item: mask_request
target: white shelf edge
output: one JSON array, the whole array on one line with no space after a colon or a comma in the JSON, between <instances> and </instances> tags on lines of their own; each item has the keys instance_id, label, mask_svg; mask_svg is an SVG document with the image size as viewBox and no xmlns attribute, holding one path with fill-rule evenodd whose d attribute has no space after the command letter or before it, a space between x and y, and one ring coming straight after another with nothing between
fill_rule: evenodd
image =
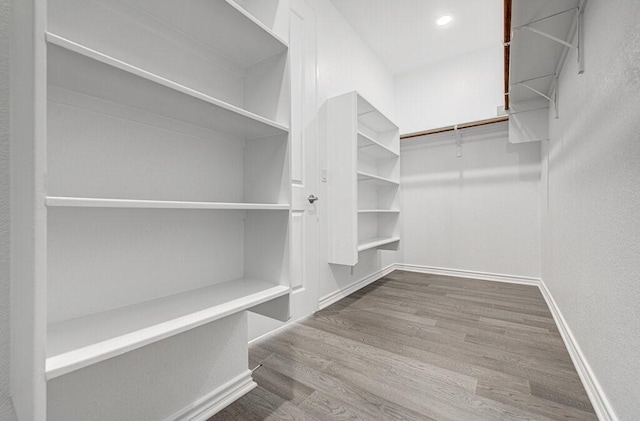
<instances>
[{"instance_id":1,"label":"white shelf edge","mask_svg":"<svg viewBox=\"0 0 640 421\"><path fill-rule=\"evenodd\" d=\"M131 351L161 340L198 327L211 322L282 296L290 293L290 288L286 286L274 285L268 289L193 313L100 342L66 352L46 359L46 379L50 380L55 378Z\"/></svg>"},{"instance_id":2,"label":"white shelf edge","mask_svg":"<svg viewBox=\"0 0 640 421\"><path fill-rule=\"evenodd\" d=\"M358 171L357 174L360 182L361 181L365 181L374 180L379 181L390 184L391 185L399 185L400 183L396 181L386 178L375 175L369 173Z\"/></svg>"},{"instance_id":3,"label":"white shelf edge","mask_svg":"<svg viewBox=\"0 0 640 421\"><path fill-rule=\"evenodd\" d=\"M280 43L287 49L289 48L289 44L285 41L262 22L234 1L232 0L225 0L227 4L228 4L253 23L274 39Z\"/></svg>"},{"instance_id":4,"label":"white shelf edge","mask_svg":"<svg viewBox=\"0 0 640 421\"><path fill-rule=\"evenodd\" d=\"M358 249L357 247L358 252L359 252L374 248L384 245L400 241L400 237L376 237L376 238L364 240L365 242L358 244Z\"/></svg>"},{"instance_id":5,"label":"white shelf edge","mask_svg":"<svg viewBox=\"0 0 640 421\"><path fill-rule=\"evenodd\" d=\"M401 154L397 153L391 149L384 145L367 135L360 131L359 132L358 130L357 135L363 137L373 145L359 147L359 149L362 148L373 146L379 147L380 148L389 154L394 156L395 157L399 157L400 155Z\"/></svg>"},{"instance_id":6,"label":"white shelf edge","mask_svg":"<svg viewBox=\"0 0 640 421\"><path fill-rule=\"evenodd\" d=\"M253 113L200 92L127 63L74 42L50 32L45 32L45 38L48 43L73 52L134 75L208 103L241 116L258 122L280 130L286 133L289 133L289 128L283 125Z\"/></svg>"},{"instance_id":7,"label":"white shelf edge","mask_svg":"<svg viewBox=\"0 0 640 421\"><path fill-rule=\"evenodd\" d=\"M400 210L379 209L378 209L361 209L363 210L358 210L358 213L366 214L367 213L400 213Z\"/></svg>"},{"instance_id":8,"label":"white shelf edge","mask_svg":"<svg viewBox=\"0 0 640 421\"><path fill-rule=\"evenodd\" d=\"M143 200L116 199L69 197L46 196L46 206L51 207L71 207L94 208L129 208L152 209L186 209L219 210L290 210L290 204L235 203L211 202L171 201Z\"/></svg>"}]
</instances>

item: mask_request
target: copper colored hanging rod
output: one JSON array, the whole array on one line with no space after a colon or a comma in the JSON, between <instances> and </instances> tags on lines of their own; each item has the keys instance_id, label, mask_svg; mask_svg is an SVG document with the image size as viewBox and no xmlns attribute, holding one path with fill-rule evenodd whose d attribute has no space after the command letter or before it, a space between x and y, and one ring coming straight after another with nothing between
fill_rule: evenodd
<instances>
[{"instance_id":1,"label":"copper colored hanging rod","mask_svg":"<svg viewBox=\"0 0 640 421\"><path fill-rule=\"evenodd\" d=\"M458 130L463 129L484 126L498 123L507 122L510 118L507 116L502 116L498 117L489 119L476 121L457 125L438 128L425 131L412 133L403 135L399 138L402 140L407 140L413 138L431 135L453 131L457 128Z\"/></svg>"},{"instance_id":2,"label":"copper colored hanging rod","mask_svg":"<svg viewBox=\"0 0 640 421\"><path fill-rule=\"evenodd\" d=\"M508 93L510 89L510 77L509 73L510 63L510 53L511 31L512 7L512 0L504 0L504 92L504 98L505 110L508 111L510 106Z\"/></svg>"}]
</instances>

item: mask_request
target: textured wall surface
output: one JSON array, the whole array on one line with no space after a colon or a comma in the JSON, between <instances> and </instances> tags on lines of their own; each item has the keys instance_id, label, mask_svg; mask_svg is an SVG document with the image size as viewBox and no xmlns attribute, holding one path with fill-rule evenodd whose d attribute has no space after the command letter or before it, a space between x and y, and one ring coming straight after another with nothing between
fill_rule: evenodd
<instances>
[{"instance_id":1,"label":"textured wall surface","mask_svg":"<svg viewBox=\"0 0 640 421\"><path fill-rule=\"evenodd\" d=\"M411 133L429 129L495 117L497 113L497 107L503 105L502 56L502 48L497 43L495 47L481 50L404 74L395 76L395 103L397 119L402 134Z\"/></svg>"},{"instance_id":2,"label":"textured wall surface","mask_svg":"<svg viewBox=\"0 0 640 421\"><path fill-rule=\"evenodd\" d=\"M529 277L540 277L540 143L509 144L507 124L501 124L462 131L462 157L457 157L455 136L452 132L402 142L401 184L403 189L402 210L404 217L404 264Z\"/></svg>"},{"instance_id":3,"label":"textured wall surface","mask_svg":"<svg viewBox=\"0 0 640 421\"><path fill-rule=\"evenodd\" d=\"M9 285L10 281L9 266L9 245L10 241L9 226L10 220L9 197L9 97L9 54L10 0L0 0L0 419L9 421L15 419L9 396L9 326L10 322L9 297Z\"/></svg>"},{"instance_id":4,"label":"textured wall surface","mask_svg":"<svg viewBox=\"0 0 640 421\"><path fill-rule=\"evenodd\" d=\"M576 55L570 55L560 80L560 119L551 119L551 140L545 146L543 153L543 186L547 199L543 205L543 277L583 353L620 420L637 420L640 412L640 247L640 9L637 0L590 0L585 13L585 74L577 75Z\"/></svg>"}]
</instances>

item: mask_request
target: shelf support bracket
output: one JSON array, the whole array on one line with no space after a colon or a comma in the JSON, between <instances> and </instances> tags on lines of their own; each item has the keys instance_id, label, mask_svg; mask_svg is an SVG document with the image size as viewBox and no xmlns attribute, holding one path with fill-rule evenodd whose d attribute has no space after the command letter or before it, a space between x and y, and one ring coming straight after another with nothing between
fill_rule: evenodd
<instances>
[{"instance_id":1,"label":"shelf support bracket","mask_svg":"<svg viewBox=\"0 0 640 421\"><path fill-rule=\"evenodd\" d=\"M461 145L462 141L460 133L458 127L457 123L453 128L455 133L456 139L456 150L457 158L463 157L462 156L462 150Z\"/></svg>"},{"instance_id":2,"label":"shelf support bracket","mask_svg":"<svg viewBox=\"0 0 640 421\"><path fill-rule=\"evenodd\" d=\"M558 43L566 47L576 50L578 63L578 74L584 74L584 57L583 46L584 42L583 33L583 26L584 12L587 0L581 0L579 6L574 8L563 11L550 16L545 17L514 28L513 31L518 31L524 29ZM573 24L575 30L576 40L575 44L533 27L532 24L551 18L555 16L569 12L574 10L576 11L575 19Z\"/></svg>"},{"instance_id":3,"label":"shelf support bracket","mask_svg":"<svg viewBox=\"0 0 640 421\"><path fill-rule=\"evenodd\" d=\"M526 29L532 32L549 39L559 43L566 47L576 49L579 47L578 46L570 43L560 38L554 36L545 32L532 27L527 25L522 26L518 28L520 29Z\"/></svg>"},{"instance_id":4,"label":"shelf support bracket","mask_svg":"<svg viewBox=\"0 0 640 421\"><path fill-rule=\"evenodd\" d=\"M556 102L552 98L536 89L527 84L523 82L519 82L512 85L513 86L521 86L533 92L546 99L550 102Z\"/></svg>"},{"instance_id":5,"label":"shelf support bracket","mask_svg":"<svg viewBox=\"0 0 640 421\"><path fill-rule=\"evenodd\" d=\"M518 82L513 84L512 86L521 86L542 97L548 101L553 104L554 108L555 116L556 120L559 116L558 114L557 99L558 99L557 84L558 77L559 76L555 75L554 84L555 82L555 92L553 98L536 89L529 85L524 82ZM527 111L526 109L522 112Z\"/></svg>"}]
</instances>

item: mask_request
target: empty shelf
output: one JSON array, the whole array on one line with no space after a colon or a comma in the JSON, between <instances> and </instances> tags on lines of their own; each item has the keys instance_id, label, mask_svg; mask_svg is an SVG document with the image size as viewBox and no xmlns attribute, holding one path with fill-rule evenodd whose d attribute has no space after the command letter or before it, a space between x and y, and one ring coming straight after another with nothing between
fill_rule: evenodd
<instances>
[{"instance_id":1,"label":"empty shelf","mask_svg":"<svg viewBox=\"0 0 640 421\"><path fill-rule=\"evenodd\" d=\"M394 151L393 150L377 141L361 132L358 132L358 145L359 151L370 155L375 157L379 159L382 158L390 158L399 157L399 154Z\"/></svg>"},{"instance_id":2,"label":"empty shelf","mask_svg":"<svg viewBox=\"0 0 640 421\"><path fill-rule=\"evenodd\" d=\"M290 288L264 281L243 279L238 279L215 285L108 311L53 324L48 326L46 372L47 379L51 379L122 354L260 304L287 294Z\"/></svg>"},{"instance_id":3,"label":"empty shelf","mask_svg":"<svg viewBox=\"0 0 640 421\"><path fill-rule=\"evenodd\" d=\"M385 214L383 213L389 214L400 213L400 211L399 210L379 209L363 209L358 211L359 214Z\"/></svg>"},{"instance_id":4,"label":"empty shelf","mask_svg":"<svg viewBox=\"0 0 640 421\"><path fill-rule=\"evenodd\" d=\"M49 66L53 69L50 78L54 85L76 80L78 73L86 72L105 86L115 86L128 91L128 95L116 95L112 98L106 97L105 99L165 116L191 122L212 129L248 138L268 137L288 133L288 128L278 123L202 93L94 50L51 33L46 33L46 39L48 43L71 53L75 53L76 57L54 50L50 52ZM194 105L174 96L176 91L188 97L201 101L200 110L195 109ZM139 77L152 83L139 83ZM101 95L109 95L112 93L101 91Z\"/></svg>"},{"instance_id":5,"label":"empty shelf","mask_svg":"<svg viewBox=\"0 0 640 421\"><path fill-rule=\"evenodd\" d=\"M400 182L386 178L371 174L363 172L358 171L357 176L358 174L358 181L369 181L378 185L383 186L398 186Z\"/></svg>"},{"instance_id":6,"label":"empty shelf","mask_svg":"<svg viewBox=\"0 0 640 421\"><path fill-rule=\"evenodd\" d=\"M401 239L398 237L376 237L368 239L359 242L357 250L359 252L399 241Z\"/></svg>"},{"instance_id":7,"label":"empty shelf","mask_svg":"<svg viewBox=\"0 0 640 421\"><path fill-rule=\"evenodd\" d=\"M358 121L376 132L398 131L398 127L383 114L374 107L359 94L357 96L357 107Z\"/></svg>"},{"instance_id":8,"label":"empty shelf","mask_svg":"<svg viewBox=\"0 0 640 421\"><path fill-rule=\"evenodd\" d=\"M135 200L119 199L90 198L72 197L53 197L51 196L46 198L46 205L50 207L80 207L103 208L129 208L152 209L184 209L207 210L289 210L291 205L287 204L236 203L206 202L178 201Z\"/></svg>"},{"instance_id":9,"label":"empty shelf","mask_svg":"<svg viewBox=\"0 0 640 421\"><path fill-rule=\"evenodd\" d=\"M187 7L181 5L169 8L155 5L154 2L138 2L138 6L150 15L155 16L158 20L215 51L219 54L244 67L260 62L288 49L287 43L266 26L233 0L214 0L203 2L193 2ZM181 13L176 13L177 8Z\"/></svg>"}]
</instances>

